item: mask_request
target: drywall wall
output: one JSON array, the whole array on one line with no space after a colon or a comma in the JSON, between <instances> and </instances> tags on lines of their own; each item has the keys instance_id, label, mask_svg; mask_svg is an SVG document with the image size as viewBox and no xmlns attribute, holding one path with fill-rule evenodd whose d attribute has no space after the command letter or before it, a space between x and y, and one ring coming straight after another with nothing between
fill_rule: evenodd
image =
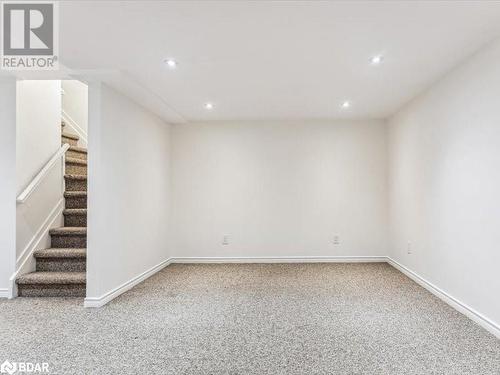
<instances>
[{"instance_id":1,"label":"drywall wall","mask_svg":"<svg viewBox=\"0 0 500 375\"><path fill-rule=\"evenodd\" d=\"M176 125L172 127L172 226L173 250L178 257L281 257L360 256L387 255L386 129L384 123L375 121L359 122L340 121L335 122L267 123L244 123L234 122ZM339 245L334 244L335 235L339 235ZM224 236L228 236L228 244L224 246Z\"/></svg>"},{"instance_id":2,"label":"drywall wall","mask_svg":"<svg viewBox=\"0 0 500 375\"><path fill-rule=\"evenodd\" d=\"M26 80L17 82L16 156L17 194L21 193L51 158L61 148L61 82L57 80ZM25 203L17 204L16 213L16 272L23 274L35 270L35 262L31 254L34 250L50 247L50 237L47 232L50 228L62 225L63 191L62 158L47 174Z\"/></svg>"},{"instance_id":3,"label":"drywall wall","mask_svg":"<svg viewBox=\"0 0 500 375\"><path fill-rule=\"evenodd\" d=\"M16 140L17 178L17 187L18 193L22 191L61 145L60 131L61 113L61 81L55 80L26 80L17 82L17 136Z\"/></svg>"},{"instance_id":4,"label":"drywall wall","mask_svg":"<svg viewBox=\"0 0 500 375\"><path fill-rule=\"evenodd\" d=\"M438 82L432 88L409 104L390 120L389 127L391 257L462 303L488 318L500 328L500 279L499 275L500 253L498 249L500 241L500 100L500 42L489 46Z\"/></svg>"},{"instance_id":5,"label":"drywall wall","mask_svg":"<svg viewBox=\"0 0 500 375\"><path fill-rule=\"evenodd\" d=\"M144 273L168 259L169 179L169 126L131 100L100 83L90 83L89 88L89 125L88 224L87 277L87 306L101 306L114 290L124 291L123 284L130 285Z\"/></svg>"},{"instance_id":6,"label":"drywall wall","mask_svg":"<svg viewBox=\"0 0 500 375\"><path fill-rule=\"evenodd\" d=\"M16 247L16 168L16 83L14 79L3 81L0 77L0 186L0 297L7 297L9 288L9 279L15 269Z\"/></svg>"},{"instance_id":7,"label":"drywall wall","mask_svg":"<svg viewBox=\"0 0 500 375\"><path fill-rule=\"evenodd\" d=\"M82 147L87 147L88 135L88 86L83 82L76 80L63 80L61 84L63 90L62 101L62 105L63 117L68 127L64 130L77 135L81 138L79 142Z\"/></svg>"}]
</instances>

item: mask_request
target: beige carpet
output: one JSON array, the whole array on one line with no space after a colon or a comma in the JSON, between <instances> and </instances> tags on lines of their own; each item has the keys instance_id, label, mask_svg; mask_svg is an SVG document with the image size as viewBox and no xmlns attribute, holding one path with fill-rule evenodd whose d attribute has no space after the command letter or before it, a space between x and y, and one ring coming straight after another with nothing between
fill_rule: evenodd
<instances>
[{"instance_id":1,"label":"beige carpet","mask_svg":"<svg viewBox=\"0 0 500 375\"><path fill-rule=\"evenodd\" d=\"M51 374L342 374L500 374L500 341L388 265L372 264L172 265L101 309L84 309L79 298L20 298L12 301L0 300L0 360L42 362L49 362Z\"/></svg>"}]
</instances>

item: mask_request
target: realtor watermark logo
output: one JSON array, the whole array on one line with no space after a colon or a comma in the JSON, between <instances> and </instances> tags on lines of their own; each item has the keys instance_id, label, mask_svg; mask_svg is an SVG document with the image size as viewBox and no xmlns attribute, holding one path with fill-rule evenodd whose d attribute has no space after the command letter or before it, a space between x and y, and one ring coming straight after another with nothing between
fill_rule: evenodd
<instances>
[{"instance_id":1,"label":"realtor watermark logo","mask_svg":"<svg viewBox=\"0 0 500 375\"><path fill-rule=\"evenodd\" d=\"M7 70L58 70L58 4L54 1L15 1L5 1L1 3L2 39L0 68Z\"/></svg>"},{"instance_id":2,"label":"realtor watermark logo","mask_svg":"<svg viewBox=\"0 0 500 375\"><path fill-rule=\"evenodd\" d=\"M0 373L3 374L9 374L9 375L26 373L30 374L49 373L49 363L18 362L10 362L7 360L0 365Z\"/></svg>"}]
</instances>

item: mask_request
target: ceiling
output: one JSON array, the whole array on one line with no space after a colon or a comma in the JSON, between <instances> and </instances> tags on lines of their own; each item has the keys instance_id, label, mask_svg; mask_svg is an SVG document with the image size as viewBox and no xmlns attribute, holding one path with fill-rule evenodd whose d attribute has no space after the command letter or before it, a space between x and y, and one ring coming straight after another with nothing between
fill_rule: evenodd
<instances>
[{"instance_id":1,"label":"ceiling","mask_svg":"<svg viewBox=\"0 0 500 375\"><path fill-rule=\"evenodd\" d=\"M63 1L60 6L60 61L70 69L100 72L120 72L108 82L128 95L136 98L170 123L220 120L289 120L347 118L386 118L479 48L500 35L500 1L399 1L353 1L347 2L265 1L126 1ZM383 63L377 66L370 65L370 58L378 53L384 56ZM170 57L179 62L175 70L167 69L163 61ZM353 103L347 110L340 107L345 99ZM214 102L214 109L210 111L204 108L205 102Z\"/></svg>"}]
</instances>

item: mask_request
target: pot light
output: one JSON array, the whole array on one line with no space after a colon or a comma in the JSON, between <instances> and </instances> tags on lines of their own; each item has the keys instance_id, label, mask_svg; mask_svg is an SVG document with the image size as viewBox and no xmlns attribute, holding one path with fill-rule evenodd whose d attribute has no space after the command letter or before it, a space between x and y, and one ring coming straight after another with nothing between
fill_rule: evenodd
<instances>
[{"instance_id":1,"label":"pot light","mask_svg":"<svg viewBox=\"0 0 500 375\"><path fill-rule=\"evenodd\" d=\"M370 63L373 65L379 65L383 60L383 56L381 55L377 55L373 56L370 60Z\"/></svg>"},{"instance_id":2,"label":"pot light","mask_svg":"<svg viewBox=\"0 0 500 375\"><path fill-rule=\"evenodd\" d=\"M207 102L208 103L205 103L204 107L206 108L204 109L211 110L215 107L214 106L213 103Z\"/></svg>"},{"instance_id":3,"label":"pot light","mask_svg":"<svg viewBox=\"0 0 500 375\"><path fill-rule=\"evenodd\" d=\"M177 67L177 63L176 60L172 59L166 59L165 62L166 66L171 69L175 69Z\"/></svg>"},{"instance_id":4,"label":"pot light","mask_svg":"<svg viewBox=\"0 0 500 375\"><path fill-rule=\"evenodd\" d=\"M350 107L351 107L351 102L349 101L344 101L341 105L342 108L346 109Z\"/></svg>"}]
</instances>

